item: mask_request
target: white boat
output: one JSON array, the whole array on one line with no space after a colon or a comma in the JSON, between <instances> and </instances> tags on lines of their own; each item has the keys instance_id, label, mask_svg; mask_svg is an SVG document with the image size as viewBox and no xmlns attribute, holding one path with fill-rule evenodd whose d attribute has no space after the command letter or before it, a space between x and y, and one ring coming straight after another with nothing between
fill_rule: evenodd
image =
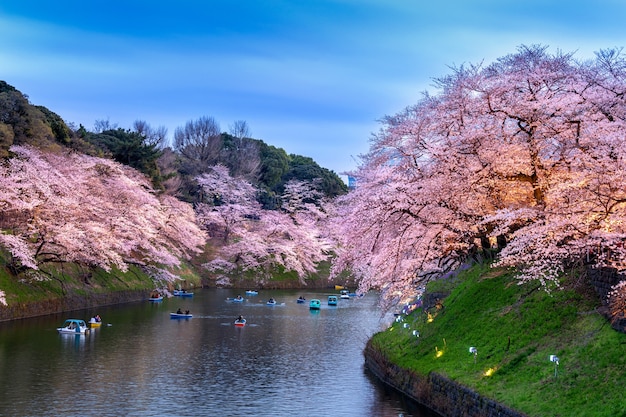
<instances>
[{"instance_id":1,"label":"white boat","mask_svg":"<svg viewBox=\"0 0 626 417\"><path fill-rule=\"evenodd\" d=\"M61 327L57 328L57 332L64 334L85 334L89 332L87 325L84 320L78 319L67 319Z\"/></svg>"},{"instance_id":2,"label":"white boat","mask_svg":"<svg viewBox=\"0 0 626 417\"><path fill-rule=\"evenodd\" d=\"M270 298L267 302L266 304L272 306L277 304L276 300L272 298Z\"/></svg>"},{"instance_id":3,"label":"white boat","mask_svg":"<svg viewBox=\"0 0 626 417\"><path fill-rule=\"evenodd\" d=\"M188 312L181 313L179 312L171 312L170 314L170 318L173 319L188 319L193 317L193 315Z\"/></svg>"},{"instance_id":4,"label":"white boat","mask_svg":"<svg viewBox=\"0 0 626 417\"><path fill-rule=\"evenodd\" d=\"M258 291L252 290L246 290L246 294L249 295L258 295Z\"/></svg>"},{"instance_id":5,"label":"white boat","mask_svg":"<svg viewBox=\"0 0 626 417\"><path fill-rule=\"evenodd\" d=\"M340 294L340 298L343 299L349 299L350 297L348 290L341 290Z\"/></svg>"}]
</instances>

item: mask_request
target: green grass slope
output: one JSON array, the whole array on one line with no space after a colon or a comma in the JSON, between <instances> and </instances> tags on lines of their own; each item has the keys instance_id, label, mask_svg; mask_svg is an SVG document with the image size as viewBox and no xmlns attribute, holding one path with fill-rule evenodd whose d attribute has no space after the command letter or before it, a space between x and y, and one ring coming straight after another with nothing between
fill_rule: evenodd
<instances>
[{"instance_id":1,"label":"green grass slope","mask_svg":"<svg viewBox=\"0 0 626 417\"><path fill-rule=\"evenodd\" d=\"M417 309L385 331L375 335L372 341L395 364L423 375L435 371L503 404L532 416L543 417L558 416L613 417L626 416L626 335L613 330L605 318L596 311L599 301L593 290L576 285L574 276L563 280L561 289L547 293L534 284L517 285L510 273L477 265L454 279L431 285L426 291L450 291L442 304L427 311ZM550 361L550 354L559 357L559 364ZM476 357L470 352L469 347L476 347Z\"/></svg>"}]
</instances>

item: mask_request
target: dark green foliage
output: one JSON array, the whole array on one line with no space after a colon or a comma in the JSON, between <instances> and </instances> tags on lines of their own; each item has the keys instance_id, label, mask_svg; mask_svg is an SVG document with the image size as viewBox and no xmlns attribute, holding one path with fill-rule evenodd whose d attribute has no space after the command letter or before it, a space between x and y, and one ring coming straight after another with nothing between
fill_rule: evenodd
<instances>
[{"instance_id":1,"label":"dark green foliage","mask_svg":"<svg viewBox=\"0 0 626 417\"><path fill-rule=\"evenodd\" d=\"M72 132L60 116L43 106L35 106L35 108L42 112L44 116L46 121L51 128L57 142L64 144L69 144L71 140L72 136Z\"/></svg>"},{"instance_id":2,"label":"dark green foliage","mask_svg":"<svg viewBox=\"0 0 626 417\"><path fill-rule=\"evenodd\" d=\"M261 158L261 169L259 181L268 189L272 189L280 183L283 177L289 171L289 157L283 149L268 145L261 141L261 146L260 150Z\"/></svg>"},{"instance_id":3,"label":"dark green foliage","mask_svg":"<svg viewBox=\"0 0 626 417\"><path fill-rule=\"evenodd\" d=\"M7 134L7 126L13 131L13 142L17 144L30 144L38 146L44 146L46 141L54 140L54 134L46 119L45 115L37 108L29 104L27 97L4 81L0 81L0 123L5 125L2 141L2 147L10 146L10 134Z\"/></svg>"},{"instance_id":4,"label":"dark green foliage","mask_svg":"<svg viewBox=\"0 0 626 417\"><path fill-rule=\"evenodd\" d=\"M155 187L159 187L160 181L159 169L156 162L161 154L160 150L153 144L149 144L144 136L136 132L119 128L104 131L98 134L87 134L85 139L89 142L108 152L116 161L135 168L150 177Z\"/></svg>"},{"instance_id":5,"label":"dark green foliage","mask_svg":"<svg viewBox=\"0 0 626 417\"><path fill-rule=\"evenodd\" d=\"M49 147L57 143L68 146L85 153L95 154L94 149L82 141L80 137L74 134L60 116L43 106L35 106L29 103L27 96L5 82L0 80L0 157L7 157L9 148L12 144L29 145L40 147Z\"/></svg>"},{"instance_id":6,"label":"dark green foliage","mask_svg":"<svg viewBox=\"0 0 626 417\"><path fill-rule=\"evenodd\" d=\"M319 178L321 181L319 185L319 189L326 197L335 197L347 193L348 189L346 184L338 177L336 173L325 168L320 167L312 158L293 154L290 157L289 170L282 178L282 185L291 180L312 181Z\"/></svg>"}]
</instances>

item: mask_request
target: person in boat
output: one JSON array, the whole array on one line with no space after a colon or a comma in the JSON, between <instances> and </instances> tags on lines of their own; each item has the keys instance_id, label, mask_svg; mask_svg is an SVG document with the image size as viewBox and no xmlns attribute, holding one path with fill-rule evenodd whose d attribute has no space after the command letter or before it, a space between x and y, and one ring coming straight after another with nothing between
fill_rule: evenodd
<instances>
[{"instance_id":1,"label":"person in boat","mask_svg":"<svg viewBox=\"0 0 626 417\"><path fill-rule=\"evenodd\" d=\"M242 315L239 315L237 319L237 322L243 322L243 320L244 320Z\"/></svg>"},{"instance_id":2,"label":"person in boat","mask_svg":"<svg viewBox=\"0 0 626 417\"><path fill-rule=\"evenodd\" d=\"M178 314L183 314L182 310L180 309L182 308L178 308L177 312L175 313Z\"/></svg>"},{"instance_id":3,"label":"person in boat","mask_svg":"<svg viewBox=\"0 0 626 417\"><path fill-rule=\"evenodd\" d=\"M241 295L237 295L236 299L239 300L243 299L242 298L242 296Z\"/></svg>"},{"instance_id":4,"label":"person in boat","mask_svg":"<svg viewBox=\"0 0 626 417\"><path fill-rule=\"evenodd\" d=\"M270 298L268 302L271 303L275 303L275 300L272 298Z\"/></svg>"},{"instance_id":5,"label":"person in boat","mask_svg":"<svg viewBox=\"0 0 626 417\"><path fill-rule=\"evenodd\" d=\"M191 314L190 313L190 310L186 310L185 313L187 315Z\"/></svg>"},{"instance_id":6,"label":"person in boat","mask_svg":"<svg viewBox=\"0 0 626 417\"><path fill-rule=\"evenodd\" d=\"M300 295L299 300L304 301L305 301L305 299L302 295L301 297Z\"/></svg>"},{"instance_id":7,"label":"person in boat","mask_svg":"<svg viewBox=\"0 0 626 417\"><path fill-rule=\"evenodd\" d=\"M100 323L101 321L101 317L98 315L97 315L94 317L95 321L95 322Z\"/></svg>"}]
</instances>

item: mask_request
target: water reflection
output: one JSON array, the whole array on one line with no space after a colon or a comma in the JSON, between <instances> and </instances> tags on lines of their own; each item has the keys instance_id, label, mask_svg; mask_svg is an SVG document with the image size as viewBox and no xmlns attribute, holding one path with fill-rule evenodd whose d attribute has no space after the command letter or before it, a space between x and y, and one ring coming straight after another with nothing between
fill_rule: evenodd
<instances>
[{"instance_id":1,"label":"water reflection","mask_svg":"<svg viewBox=\"0 0 626 417\"><path fill-rule=\"evenodd\" d=\"M397 396L391 395L363 370L362 348L372 333L386 327L393 317L379 314L375 296L340 301L338 306L328 306L323 302L320 310L310 310L307 303L296 304L297 296L326 300L326 294L285 291L272 291L239 303L228 302L238 293L227 290L197 290L192 298L174 298L158 303L147 302L80 312L79 317L102 316L103 326L83 336L57 334L55 330L65 317L58 315L0 325L0 415L129 416L286 416L328 413L345 416L428 416L410 408ZM179 309L192 311L194 318L185 320L171 320L168 314ZM234 327L234 319L241 314L248 320L245 327ZM265 305L270 296L280 304L273 306Z\"/></svg>"}]
</instances>

